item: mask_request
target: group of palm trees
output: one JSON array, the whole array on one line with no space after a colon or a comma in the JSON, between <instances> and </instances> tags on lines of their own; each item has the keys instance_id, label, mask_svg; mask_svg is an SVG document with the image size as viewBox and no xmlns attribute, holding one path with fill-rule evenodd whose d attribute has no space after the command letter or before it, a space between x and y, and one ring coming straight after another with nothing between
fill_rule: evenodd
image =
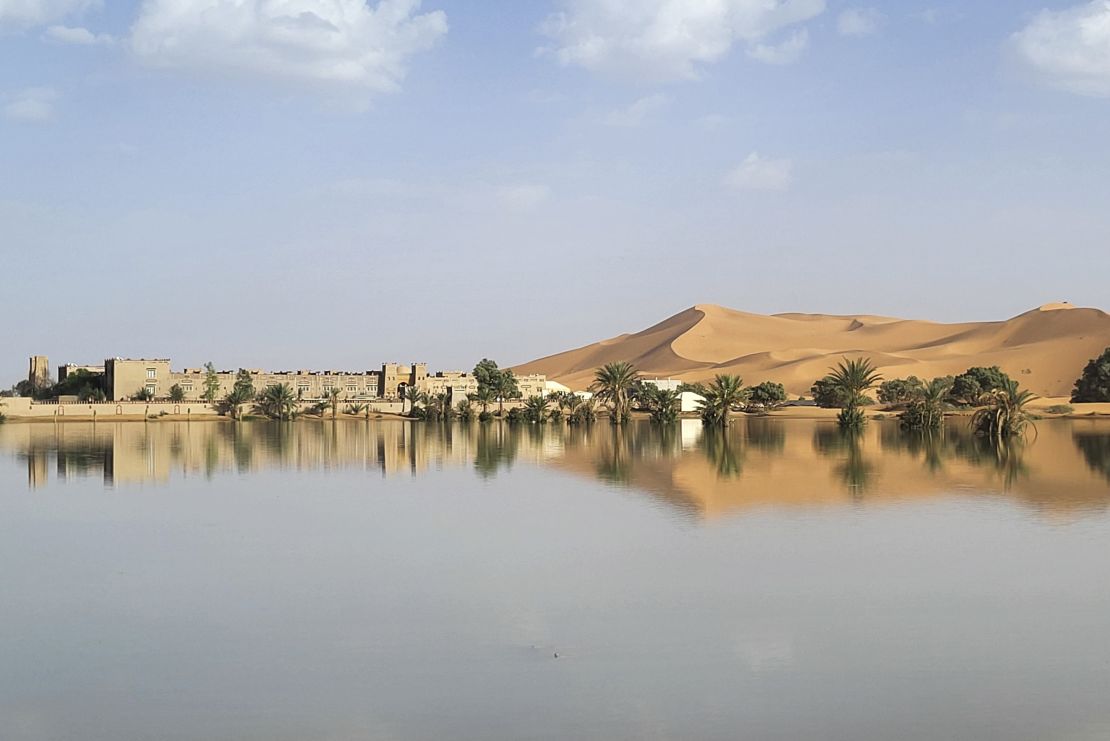
<instances>
[{"instance_id":1,"label":"group of palm trees","mask_svg":"<svg viewBox=\"0 0 1110 741\"><path fill-rule=\"evenodd\" d=\"M530 397L504 415L505 395L488 385L452 406L449 393L429 393L412 386L402 387L402 413L431 420L452 419L488 421L494 418L489 408L497 401L500 416L510 421L588 423L596 421L598 401L607 405L611 422L620 425L630 421L634 404L647 411L654 422L673 423L680 413L680 391L645 383L632 363L620 361L603 365L595 371L590 397L566 390ZM999 388L982 395L971 423L976 434L995 440L1022 437L1033 419L1026 406L1035 396L1009 379ZM859 430L866 422L864 407L871 402L866 393L884 379L869 358L845 359L838 363L823 380L833 389L841 407L836 420L843 430ZM699 395L698 414L707 427L725 427L734 413L746 409L750 392L737 375L718 374L708 384L685 384L684 388ZM900 417L904 428L932 431L942 428L952 379L939 377L927 383L908 401ZM274 384L254 397L254 411L271 419L286 420L295 417L299 401L288 384ZM333 387L320 405L319 413L330 408L333 419L338 415L341 393ZM233 399L236 411L248 399ZM369 410L368 405L359 405L357 411Z\"/></svg>"}]
</instances>

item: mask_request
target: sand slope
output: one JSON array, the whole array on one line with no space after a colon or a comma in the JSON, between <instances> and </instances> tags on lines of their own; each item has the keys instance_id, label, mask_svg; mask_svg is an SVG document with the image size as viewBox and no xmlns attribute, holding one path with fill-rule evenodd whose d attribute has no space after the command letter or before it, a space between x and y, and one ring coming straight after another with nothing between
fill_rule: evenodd
<instances>
[{"instance_id":1,"label":"sand slope","mask_svg":"<svg viewBox=\"0 0 1110 741\"><path fill-rule=\"evenodd\" d=\"M630 361L646 376L696 381L710 378L717 373L735 373L750 384L768 380L783 383L791 394L806 394L814 380L826 374L830 366L844 357L870 356L887 379L915 375L925 378L958 373L973 365L997 365L1039 396L1066 396L1087 362L1110 345L1110 315L1098 309L1075 308L1068 304L1048 304L1005 321L953 324L865 315L847 316L800 314L756 315L713 305L697 305L649 328L523 364L513 369L519 373L542 373L577 390L589 385L596 367L611 361Z\"/></svg>"}]
</instances>

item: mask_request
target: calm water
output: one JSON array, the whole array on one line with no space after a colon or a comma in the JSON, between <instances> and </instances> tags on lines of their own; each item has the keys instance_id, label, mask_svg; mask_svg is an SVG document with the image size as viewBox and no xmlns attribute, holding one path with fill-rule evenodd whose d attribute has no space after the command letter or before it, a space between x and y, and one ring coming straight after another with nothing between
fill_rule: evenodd
<instances>
[{"instance_id":1,"label":"calm water","mask_svg":"<svg viewBox=\"0 0 1110 741\"><path fill-rule=\"evenodd\" d=\"M996 452L955 427L933 443L904 435L889 423L872 423L861 439L845 438L825 422L740 420L726 435L704 436L696 422L663 434L644 423L628 429L443 428L397 423L0 425L0 737L7 740L244 739L845 739L1091 739L1110 739L1110 423L1043 421L1035 443Z\"/></svg>"}]
</instances>

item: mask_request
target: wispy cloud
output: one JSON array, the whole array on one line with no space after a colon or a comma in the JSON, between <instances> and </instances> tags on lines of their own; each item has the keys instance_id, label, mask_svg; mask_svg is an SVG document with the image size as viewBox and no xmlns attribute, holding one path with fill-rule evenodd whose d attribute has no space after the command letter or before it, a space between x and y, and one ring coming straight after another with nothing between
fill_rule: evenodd
<instances>
[{"instance_id":1,"label":"wispy cloud","mask_svg":"<svg viewBox=\"0 0 1110 741\"><path fill-rule=\"evenodd\" d=\"M420 0L383 0L372 6L361 0L301 0L281 3L264 0L209 0L201 4L192 0L144 0L132 30L131 47L139 60L155 67L268 78L279 81L344 86L366 92L391 92L399 89L411 57L434 46L447 32L447 16L441 11L419 13Z\"/></svg>"},{"instance_id":2,"label":"wispy cloud","mask_svg":"<svg viewBox=\"0 0 1110 741\"><path fill-rule=\"evenodd\" d=\"M67 17L80 14L86 11L101 7L101 0L0 0L0 26L9 26L26 28L35 27L62 20Z\"/></svg>"},{"instance_id":3,"label":"wispy cloud","mask_svg":"<svg viewBox=\"0 0 1110 741\"><path fill-rule=\"evenodd\" d=\"M808 21L825 11L825 0L716 0L712 2L678 2L671 0L562 0L563 10L549 16L542 27L543 33L553 40L553 46L543 49L561 63L611 75L647 81L671 81L697 78L702 68L723 58L736 43L745 43L754 50L753 59L778 61L784 57L767 50L765 39L775 32Z\"/></svg>"},{"instance_id":4,"label":"wispy cloud","mask_svg":"<svg viewBox=\"0 0 1110 741\"><path fill-rule=\"evenodd\" d=\"M55 119L55 105L59 96L55 89L48 87L34 87L22 90L10 96L4 104L3 111L5 118L14 121L25 123L47 123Z\"/></svg>"},{"instance_id":5,"label":"wispy cloud","mask_svg":"<svg viewBox=\"0 0 1110 741\"><path fill-rule=\"evenodd\" d=\"M670 100L665 94L655 94L638 99L629 106L611 111L603 118L605 125L620 127L634 127L642 125L649 117L666 107Z\"/></svg>"},{"instance_id":6,"label":"wispy cloud","mask_svg":"<svg viewBox=\"0 0 1110 741\"><path fill-rule=\"evenodd\" d=\"M783 41L777 44L769 44L761 43L752 45L747 51L748 56L766 64L781 65L793 63L797 60L808 46L809 36L807 29L802 29L794 32Z\"/></svg>"},{"instance_id":7,"label":"wispy cloud","mask_svg":"<svg viewBox=\"0 0 1110 741\"><path fill-rule=\"evenodd\" d=\"M740 190L783 191L788 190L793 181L793 162L789 159L766 159L757 152L752 152L741 164L725 176L724 183L727 187Z\"/></svg>"},{"instance_id":8,"label":"wispy cloud","mask_svg":"<svg viewBox=\"0 0 1110 741\"><path fill-rule=\"evenodd\" d=\"M837 21L837 32L841 35L851 37L862 37L872 35L879 31L883 22L883 15L876 8L848 8L839 14Z\"/></svg>"},{"instance_id":9,"label":"wispy cloud","mask_svg":"<svg viewBox=\"0 0 1110 741\"><path fill-rule=\"evenodd\" d=\"M1041 80L1050 86L1082 95L1102 97L1110 96L1110 0L1095 0L1087 3L1060 11L1045 10L1036 15L1026 27L1013 35L1012 42L1020 57Z\"/></svg>"},{"instance_id":10,"label":"wispy cloud","mask_svg":"<svg viewBox=\"0 0 1110 741\"><path fill-rule=\"evenodd\" d=\"M111 45L115 40L113 36L106 34L95 34L86 28L82 27L73 27L61 25L53 25L46 29L45 35L48 39L62 43L78 45Z\"/></svg>"}]
</instances>

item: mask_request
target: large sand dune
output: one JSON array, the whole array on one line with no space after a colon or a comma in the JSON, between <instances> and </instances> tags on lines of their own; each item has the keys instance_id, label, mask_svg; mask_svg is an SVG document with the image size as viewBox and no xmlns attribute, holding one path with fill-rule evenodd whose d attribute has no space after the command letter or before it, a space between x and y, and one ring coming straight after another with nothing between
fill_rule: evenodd
<instances>
[{"instance_id":1,"label":"large sand dune","mask_svg":"<svg viewBox=\"0 0 1110 741\"><path fill-rule=\"evenodd\" d=\"M598 365L614 361L630 361L646 376L692 381L706 380L718 373L739 374L750 384L768 380L783 383L791 394L806 394L813 382L843 357L871 357L887 379L915 375L924 378L960 373L970 366L999 366L1026 387L1041 396L1066 396L1087 362L1110 345L1110 315L1098 309L1075 308L1068 304L1050 304L1000 322L949 324L866 315L842 316L803 314L756 315L713 305L697 305L649 328L534 361L514 368L519 373L542 373L577 390L588 386Z\"/></svg>"}]
</instances>

